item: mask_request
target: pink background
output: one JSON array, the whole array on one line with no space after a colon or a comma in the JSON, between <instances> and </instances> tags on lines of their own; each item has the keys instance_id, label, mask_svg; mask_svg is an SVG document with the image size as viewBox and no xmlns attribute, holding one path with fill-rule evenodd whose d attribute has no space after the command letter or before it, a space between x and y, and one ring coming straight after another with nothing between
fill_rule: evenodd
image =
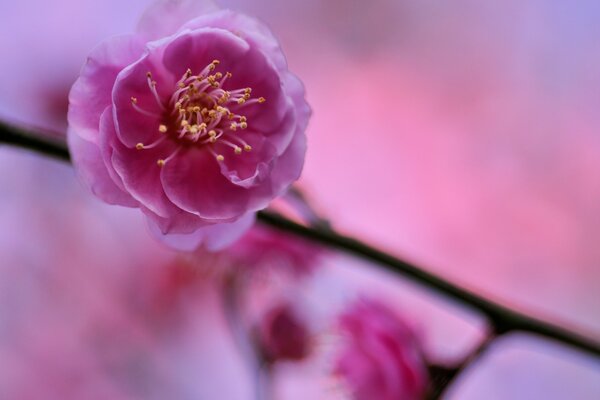
<instances>
[{"instance_id":1,"label":"pink background","mask_svg":"<svg viewBox=\"0 0 600 400\"><path fill-rule=\"evenodd\" d=\"M518 1L486 2L459 0L453 2L380 0L368 2L332 0L278 1L257 0L222 2L265 20L280 38L292 70L304 80L314 113L308 132L310 146L302 186L337 228L419 263L434 272L505 303L572 328L600 341L600 133L600 53L598 48L600 8L596 1ZM180 390L179 398L245 398L251 384L228 340L222 336L212 288L199 289L180 312L197 314L196 318L178 316L177 338L147 326L153 316L138 317L140 310L115 293L145 293L143 283L162 279L159 265L171 262L173 255L150 240L137 213L102 205L78 185L70 168L4 148L0 154L0 355L0 391L0 399L19 392L34 377L63 398L79 398L90 389L99 399L123 393L122 386L155 388L146 398ZM145 2L128 2L118 14L113 7L121 2L63 1L43 5L44 13L29 12L40 4L37 0L0 4L0 14L6 16L0 37L0 116L35 123L36 116L53 113L37 103L36 94L61 93L79 64L57 65L56 58L78 59L103 36L130 31ZM600 362L525 336L506 337L458 384L450 399L600 398ZM443 362L460 357L479 335L482 320L404 281L392 280L345 256L332 256L312 287L326 309L358 289L382 294L421 325L428 355ZM166 373L160 367L139 377L111 368L110 360L98 363L97 342L88 337L95 331L119 350L130 343L113 333L123 329L141 334L146 339L129 338L152 366L170 365ZM293 398L315 372L308 367L282 377L281 396ZM46 74L42 86L34 77Z\"/></svg>"}]
</instances>

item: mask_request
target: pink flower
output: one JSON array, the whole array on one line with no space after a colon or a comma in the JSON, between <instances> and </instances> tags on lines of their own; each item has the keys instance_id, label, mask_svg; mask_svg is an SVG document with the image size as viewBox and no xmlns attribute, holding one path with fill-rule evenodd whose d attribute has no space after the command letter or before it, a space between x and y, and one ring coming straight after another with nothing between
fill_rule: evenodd
<instances>
[{"instance_id":1,"label":"pink flower","mask_svg":"<svg viewBox=\"0 0 600 400\"><path fill-rule=\"evenodd\" d=\"M370 301L360 301L340 317L340 327L342 332L347 335L347 341L337 361L335 372L341 376L357 400L394 400L399 399L414 400L423 398L427 382L426 368L420 353L418 344L410 328L390 310L381 304Z\"/></svg>"},{"instance_id":2,"label":"pink flower","mask_svg":"<svg viewBox=\"0 0 600 400\"><path fill-rule=\"evenodd\" d=\"M310 341L309 330L302 319L290 304L282 303L266 312L261 320L257 330L258 346L265 361L272 363L281 360L300 360L308 355L310 348Z\"/></svg>"},{"instance_id":3,"label":"pink flower","mask_svg":"<svg viewBox=\"0 0 600 400\"><path fill-rule=\"evenodd\" d=\"M307 275L317 267L323 251L317 246L302 239L261 226L255 226L238 241L226 250L225 255L236 268L249 268L255 270L271 270L283 271L297 277Z\"/></svg>"},{"instance_id":4,"label":"pink flower","mask_svg":"<svg viewBox=\"0 0 600 400\"><path fill-rule=\"evenodd\" d=\"M155 3L144 15L135 34L111 38L93 50L70 94L68 141L74 162L83 180L97 196L108 203L140 208L147 217L153 230L170 244L189 251L201 243L213 250L227 246L251 226L255 212L265 207L299 177L303 164L305 149L305 129L310 113L301 83L289 72L277 41L265 27L256 20L227 10L219 11L211 3L188 0L163 0Z\"/></svg>"}]
</instances>

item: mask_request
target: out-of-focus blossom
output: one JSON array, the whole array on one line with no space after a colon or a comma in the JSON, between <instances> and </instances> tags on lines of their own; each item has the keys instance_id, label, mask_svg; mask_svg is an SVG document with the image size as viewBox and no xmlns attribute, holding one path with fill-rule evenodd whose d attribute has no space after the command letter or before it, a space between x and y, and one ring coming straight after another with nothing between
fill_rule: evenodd
<instances>
[{"instance_id":1,"label":"out-of-focus blossom","mask_svg":"<svg viewBox=\"0 0 600 400\"><path fill-rule=\"evenodd\" d=\"M257 331L257 345L262 357L266 362L271 363L282 360L301 360L309 354L310 348L310 337L309 330L300 316L293 308L291 304L282 303L267 311L260 322Z\"/></svg>"},{"instance_id":2,"label":"out-of-focus blossom","mask_svg":"<svg viewBox=\"0 0 600 400\"><path fill-rule=\"evenodd\" d=\"M417 400L423 397L427 384L426 368L420 352L418 341L409 326L385 306L370 300L360 300L340 317L340 330L346 340L336 361L335 373L341 376L344 383L352 394L354 399L361 400L375 399L380 400Z\"/></svg>"},{"instance_id":3,"label":"out-of-focus blossom","mask_svg":"<svg viewBox=\"0 0 600 400\"><path fill-rule=\"evenodd\" d=\"M236 268L259 270L277 270L300 277L307 274L317 268L323 251L318 246L297 237L258 225L249 230L239 241L227 249L226 256Z\"/></svg>"},{"instance_id":4,"label":"out-of-focus blossom","mask_svg":"<svg viewBox=\"0 0 600 400\"><path fill-rule=\"evenodd\" d=\"M255 212L267 206L270 201L284 192L299 176L303 165L305 149L305 128L311 111L305 101L302 84L289 72L278 43L267 28L254 19L229 11L215 11L211 1L165 0L156 2L144 15L135 34L111 38L94 49L69 95L69 146L76 166L83 180L97 196L108 203L141 208L157 235L175 235L166 242L188 250L202 243L211 250L224 247L236 239L251 225Z\"/></svg>"}]
</instances>

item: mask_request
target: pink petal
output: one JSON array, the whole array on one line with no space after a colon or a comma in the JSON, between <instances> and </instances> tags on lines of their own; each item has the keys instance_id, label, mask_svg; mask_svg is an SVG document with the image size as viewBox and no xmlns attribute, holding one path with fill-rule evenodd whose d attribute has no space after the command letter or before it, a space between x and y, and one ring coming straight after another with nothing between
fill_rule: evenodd
<instances>
[{"instance_id":1,"label":"pink petal","mask_svg":"<svg viewBox=\"0 0 600 400\"><path fill-rule=\"evenodd\" d=\"M215 2L208 0L158 0L148 7L140 20L136 31L148 40L153 40L172 35L184 24L191 19L203 14L215 11L219 9Z\"/></svg>"},{"instance_id":2,"label":"pink petal","mask_svg":"<svg viewBox=\"0 0 600 400\"><path fill-rule=\"evenodd\" d=\"M143 54L143 44L137 36L132 35L116 36L104 42L92 50L83 68L80 76L73 86L69 95L70 106L68 116L70 131L89 141L97 143L100 117L105 108L111 104L111 92L117 76L122 69L136 60Z\"/></svg>"},{"instance_id":3,"label":"pink petal","mask_svg":"<svg viewBox=\"0 0 600 400\"><path fill-rule=\"evenodd\" d=\"M202 15L186 23L181 29L196 29L205 27L222 28L234 33L249 43L252 47L260 49L275 65L278 70L287 70L287 64L284 56L281 50L279 43L270 30L262 23L254 18L228 10L222 10L213 13Z\"/></svg>"},{"instance_id":4,"label":"pink petal","mask_svg":"<svg viewBox=\"0 0 600 400\"><path fill-rule=\"evenodd\" d=\"M100 152L109 176L121 191L127 192L121 177L116 172L112 163L113 149L110 145L111 140L116 137L116 133L113 115L113 106L108 106L101 115L99 130L104 133L100 137L99 142Z\"/></svg>"},{"instance_id":5,"label":"pink petal","mask_svg":"<svg viewBox=\"0 0 600 400\"><path fill-rule=\"evenodd\" d=\"M149 220L160 230L162 234L189 234L214 222L212 221L206 221L195 215L186 212L182 210L174 213L168 217L162 217L143 206L139 207Z\"/></svg>"},{"instance_id":6,"label":"pink petal","mask_svg":"<svg viewBox=\"0 0 600 400\"><path fill-rule=\"evenodd\" d=\"M252 151L238 155L228 156L224 162L219 163L221 172L232 184L249 189L262 183L269 178L272 168L273 160L276 155L276 149L263 137L255 136L245 138L248 143L252 146Z\"/></svg>"},{"instance_id":7,"label":"pink petal","mask_svg":"<svg viewBox=\"0 0 600 400\"><path fill-rule=\"evenodd\" d=\"M162 169L161 178L165 192L172 202L182 209L206 219L219 219L236 218L246 212L249 199L249 194L246 189L233 185L221 174L218 162L206 149L191 149L184 153L180 153L166 164Z\"/></svg>"},{"instance_id":8,"label":"pink petal","mask_svg":"<svg viewBox=\"0 0 600 400\"><path fill-rule=\"evenodd\" d=\"M130 195L120 189L110 177L102 159L99 147L95 144L82 138L75 134L68 134L68 143L77 172L80 178L91 190L97 197L110 204L116 204L131 207L135 207L139 204Z\"/></svg>"},{"instance_id":9,"label":"pink petal","mask_svg":"<svg viewBox=\"0 0 600 400\"><path fill-rule=\"evenodd\" d=\"M246 232L250 229L255 220L255 213L248 213L236 221L231 223L224 223L211 225L201 228L190 234L164 234L158 226L150 219L148 220L151 233L161 241L171 247L178 250L185 251L192 251L196 249L202 244L208 251L219 251L229 246L239 239Z\"/></svg>"},{"instance_id":10,"label":"pink petal","mask_svg":"<svg viewBox=\"0 0 600 400\"><path fill-rule=\"evenodd\" d=\"M305 136L300 126L298 126L297 131L294 135L292 141L284 153L276 160L275 165L271 173L272 188L275 197L284 193L292 183L299 179L303 168L307 145Z\"/></svg>"},{"instance_id":11,"label":"pink petal","mask_svg":"<svg viewBox=\"0 0 600 400\"><path fill-rule=\"evenodd\" d=\"M161 217L169 217L181 211L166 197L161 184L160 177L162 168L157 165L157 160L165 158L174 151L175 145L167 141L155 148L139 150L124 146L115 135L111 135L106 132L102 132L108 138L108 145L113 149L112 159L106 162L110 162L121 179L126 190L143 205Z\"/></svg>"},{"instance_id":12,"label":"pink petal","mask_svg":"<svg viewBox=\"0 0 600 400\"><path fill-rule=\"evenodd\" d=\"M156 81L156 89L163 106L165 107L175 85L176 79L162 66L162 61L164 49L159 46L150 48L135 62L122 70L117 77L112 92L112 99L114 107L117 135L119 139L126 147L133 148L139 143L149 144L157 138L159 126L162 122L164 111L158 103L149 87L147 73L152 72L152 79ZM132 104L132 97L137 98L137 106L149 114L142 113L134 108ZM152 45L157 45L156 41Z\"/></svg>"}]
</instances>

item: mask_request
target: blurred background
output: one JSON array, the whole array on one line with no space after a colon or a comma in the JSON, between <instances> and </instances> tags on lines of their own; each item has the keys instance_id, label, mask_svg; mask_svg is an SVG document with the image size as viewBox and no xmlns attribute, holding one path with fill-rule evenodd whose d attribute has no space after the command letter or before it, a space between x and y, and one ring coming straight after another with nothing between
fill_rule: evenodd
<instances>
[{"instance_id":1,"label":"blurred background","mask_svg":"<svg viewBox=\"0 0 600 400\"><path fill-rule=\"evenodd\" d=\"M501 2L413 0L325 0L222 0L220 4L261 18L281 41L292 71L303 79L314 114L308 130L309 150L301 186L318 208L338 228L490 298L600 340L600 96L600 3L595 1L511 0ZM188 262L148 238L139 212L101 204L79 185L70 167L16 149L0 148L0 204L0 399L208 398L246 399L252 383L226 334L215 287L200 279L183 302L172 308L149 292L164 279L164 265ZM66 95L90 48L109 35L131 32L147 1L26 0L0 3L0 118L59 132L66 130ZM600 399L600 360L527 335L513 335L500 340L451 390L450 399ZM376 293L419 324L428 356L440 363L457 361L482 337L482 317L430 292L343 255L330 255L305 290L322 309L332 308L355 292ZM278 388L281 398L328 398L311 379L316 372L307 367L284 376ZM169 310L149 311L149 304ZM124 348L132 355L122 362Z\"/></svg>"}]
</instances>

